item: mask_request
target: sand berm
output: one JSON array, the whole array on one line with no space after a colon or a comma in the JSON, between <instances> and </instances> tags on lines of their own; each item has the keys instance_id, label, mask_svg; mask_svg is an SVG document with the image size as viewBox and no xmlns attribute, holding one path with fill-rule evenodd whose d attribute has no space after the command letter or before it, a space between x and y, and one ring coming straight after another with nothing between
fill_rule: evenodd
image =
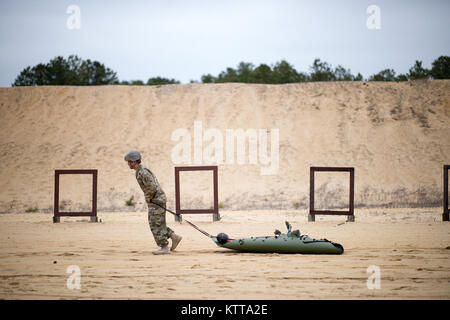
<instances>
[{"instance_id":1,"label":"sand berm","mask_svg":"<svg viewBox=\"0 0 450 320\"><path fill-rule=\"evenodd\" d=\"M194 153L195 148L194 126L200 124L204 134L208 130L223 137L223 163L219 163L219 201L226 210L265 209L306 209L309 204L309 167L314 166L339 166L355 168L355 207L360 208L383 207L438 207L442 205L442 173L444 164L450 164L450 80L403 82L333 82L274 85L246 84L197 84L150 86L94 86L90 87L54 86L0 88L0 212L23 212L28 208L36 208L41 212L53 211L54 169L99 169L98 210L119 211L129 210L124 201L133 196L137 204L132 210L145 211L143 196L123 157L130 149L141 151L145 163L154 171L168 196L169 206L174 207L174 166L173 151L181 142L173 139L174 132L190 132L191 165L208 165L204 160L195 164ZM226 163L226 131L239 130L267 131L268 139L267 154L270 155L271 130L279 130L278 145L279 161L273 174L261 175L261 168L269 166L258 157L251 162L249 156L250 142L246 141L244 162ZM316 184L316 205L331 208L347 207L348 178L339 178L331 174ZM208 204L211 186L207 179L187 175L183 188L192 193L184 200L186 208ZM67 203L75 207L87 204L77 200L77 194L91 190L67 182ZM213 139L203 136L203 151Z\"/></svg>"}]
</instances>

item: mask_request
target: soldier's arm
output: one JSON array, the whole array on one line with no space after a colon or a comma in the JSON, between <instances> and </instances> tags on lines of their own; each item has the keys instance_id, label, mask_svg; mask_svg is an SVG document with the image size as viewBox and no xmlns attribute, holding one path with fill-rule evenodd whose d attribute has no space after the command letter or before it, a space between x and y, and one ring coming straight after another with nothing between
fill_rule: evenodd
<instances>
[{"instance_id":1,"label":"soldier's arm","mask_svg":"<svg viewBox=\"0 0 450 320\"><path fill-rule=\"evenodd\" d=\"M144 192L146 196L150 197L150 200L155 195L157 188L156 182L154 180L152 176L148 171L144 170L142 173L142 180L144 187Z\"/></svg>"}]
</instances>

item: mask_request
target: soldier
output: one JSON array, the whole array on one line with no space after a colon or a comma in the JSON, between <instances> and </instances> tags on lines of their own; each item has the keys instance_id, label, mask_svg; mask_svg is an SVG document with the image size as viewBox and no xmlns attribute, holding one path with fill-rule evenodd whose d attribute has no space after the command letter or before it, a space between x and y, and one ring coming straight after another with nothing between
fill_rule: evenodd
<instances>
[{"instance_id":1,"label":"soldier","mask_svg":"<svg viewBox=\"0 0 450 320\"><path fill-rule=\"evenodd\" d=\"M166 197L164 192L160 186L158 181L154 174L148 169L141 165L141 156L139 152L135 151L131 151L125 155L125 161L127 161L130 168L136 170L136 178L144 194L148 207L148 219L151 231L157 244L157 245L162 248L152 253L155 254L170 254L178 245L182 238L181 236L175 234L173 230L166 226L165 215L165 209L161 208L166 206ZM168 238L172 238L172 245L169 251L168 247Z\"/></svg>"}]
</instances>

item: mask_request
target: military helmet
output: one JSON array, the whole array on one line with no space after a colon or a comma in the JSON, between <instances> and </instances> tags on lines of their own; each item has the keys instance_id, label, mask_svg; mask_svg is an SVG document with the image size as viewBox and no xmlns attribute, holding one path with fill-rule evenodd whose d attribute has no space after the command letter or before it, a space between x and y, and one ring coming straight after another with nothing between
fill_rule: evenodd
<instances>
[{"instance_id":1,"label":"military helmet","mask_svg":"<svg viewBox=\"0 0 450 320\"><path fill-rule=\"evenodd\" d=\"M141 159L141 154L137 151L133 150L129 152L124 156L125 161L136 161Z\"/></svg>"}]
</instances>

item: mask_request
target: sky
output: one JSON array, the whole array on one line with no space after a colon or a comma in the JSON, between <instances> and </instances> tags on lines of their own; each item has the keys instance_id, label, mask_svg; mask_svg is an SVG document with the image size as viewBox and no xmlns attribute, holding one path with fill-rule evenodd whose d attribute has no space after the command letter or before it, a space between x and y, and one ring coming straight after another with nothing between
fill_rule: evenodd
<instances>
[{"instance_id":1,"label":"sky","mask_svg":"<svg viewBox=\"0 0 450 320\"><path fill-rule=\"evenodd\" d=\"M203 74L217 75L228 67L236 68L240 61L250 62L257 66L262 63L271 65L285 59L300 72L309 72L315 57L327 62L333 66L342 65L354 74L360 73L366 78L386 68L393 68L398 73L407 73L416 60L423 61L423 66L429 69L434 60L442 55L450 56L450 0L369 0L318 0L314 1L288 0L65 0L43 0L35 1L13 0L0 0L0 86L5 87L11 86L18 74L26 67L49 62L53 57L75 54L84 59L96 60L115 71L119 80L144 80L159 76L178 80L188 84L191 80L200 81Z\"/></svg>"}]
</instances>

